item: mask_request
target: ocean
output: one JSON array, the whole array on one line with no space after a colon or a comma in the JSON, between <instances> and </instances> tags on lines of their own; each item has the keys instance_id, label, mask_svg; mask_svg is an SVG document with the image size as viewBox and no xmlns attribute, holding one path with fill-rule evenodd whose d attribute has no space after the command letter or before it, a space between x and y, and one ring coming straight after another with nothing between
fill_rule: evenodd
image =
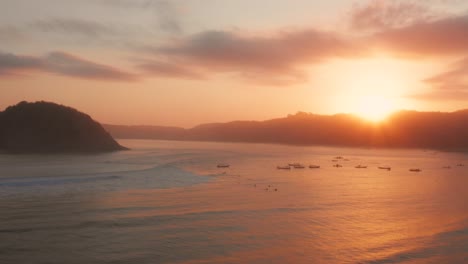
<instances>
[{"instance_id":1,"label":"ocean","mask_svg":"<svg viewBox=\"0 0 468 264\"><path fill-rule=\"evenodd\" d=\"M14 155L0 154L0 263L84 263L358 263L468 263L468 154L418 149L385 149L228 143L137 140L118 140L132 150L98 155ZM280 170L276 167L298 162L307 166L302 169ZM230 168L217 168L220 163L230 164ZM308 169L309 164L321 165L319 169ZM390 166L391 170L378 169L379 166ZM419 168L421 172L410 172L410 168ZM344 166L339 168L333 167L336 162ZM358 164L368 168L357 169Z\"/></svg>"}]
</instances>

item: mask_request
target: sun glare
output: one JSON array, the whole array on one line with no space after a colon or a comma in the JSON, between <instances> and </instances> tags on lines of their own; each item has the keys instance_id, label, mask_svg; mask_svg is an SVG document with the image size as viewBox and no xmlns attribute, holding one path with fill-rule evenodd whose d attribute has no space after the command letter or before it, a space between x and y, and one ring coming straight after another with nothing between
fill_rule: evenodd
<instances>
[{"instance_id":1,"label":"sun glare","mask_svg":"<svg viewBox=\"0 0 468 264\"><path fill-rule=\"evenodd\" d=\"M404 96L407 92L408 88L414 84L406 69L411 66L399 60L381 56L376 58L344 61L338 61L331 65L334 81L332 82L337 89L336 96L333 97L334 112L345 112L354 114L364 119L374 122L379 122L383 120L396 110L405 108L405 101Z\"/></svg>"},{"instance_id":2,"label":"sun glare","mask_svg":"<svg viewBox=\"0 0 468 264\"><path fill-rule=\"evenodd\" d=\"M355 109L357 115L370 121L377 122L384 120L387 117L394 111L396 110L393 101L387 98L380 96L373 95L369 96L362 96L357 99Z\"/></svg>"}]
</instances>

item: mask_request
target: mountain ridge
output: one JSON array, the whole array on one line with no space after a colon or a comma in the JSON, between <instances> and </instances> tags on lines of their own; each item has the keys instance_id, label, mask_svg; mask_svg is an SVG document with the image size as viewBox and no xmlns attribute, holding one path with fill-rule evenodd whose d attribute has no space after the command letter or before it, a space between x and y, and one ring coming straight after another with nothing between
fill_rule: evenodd
<instances>
[{"instance_id":1,"label":"mountain ridge","mask_svg":"<svg viewBox=\"0 0 468 264\"><path fill-rule=\"evenodd\" d=\"M427 148L468 151L468 108L453 112L422 112L410 110L403 110L396 112L380 123L370 122L351 114L320 115L302 112L284 117L260 121L244 121L240 120L222 123L215 123L201 124L188 129L175 127L153 126L133 126L103 125L114 137L119 138L210 141L265 143L275 143L297 145L322 145L360 147L372 147Z\"/></svg>"}]
</instances>

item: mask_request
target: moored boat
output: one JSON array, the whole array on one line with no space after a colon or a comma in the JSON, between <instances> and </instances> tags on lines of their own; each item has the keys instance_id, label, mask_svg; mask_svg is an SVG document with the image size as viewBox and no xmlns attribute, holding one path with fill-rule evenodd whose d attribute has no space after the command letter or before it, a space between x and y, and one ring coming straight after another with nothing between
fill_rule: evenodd
<instances>
[{"instance_id":1,"label":"moored boat","mask_svg":"<svg viewBox=\"0 0 468 264\"><path fill-rule=\"evenodd\" d=\"M367 168L367 166L362 165L358 165L356 166L355 167L355 168L362 169Z\"/></svg>"},{"instance_id":2,"label":"moored boat","mask_svg":"<svg viewBox=\"0 0 468 264\"><path fill-rule=\"evenodd\" d=\"M285 170L289 170L292 168L289 166L277 166L277 169Z\"/></svg>"},{"instance_id":3,"label":"moored boat","mask_svg":"<svg viewBox=\"0 0 468 264\"><path fill-rule=\"evenodd\" d=\"M378 169L391 170L391 167L383 166L379 166Z\"/></svg>"},{"instance_id":4,"label":"moored boat","mask_svg":"<svg viewBox=\"0 0 468 264\"><path fill-rule=\"evenodd\" d=\"M309 168L313 169L317 169L321 167L318 165L309 165Z\"/></svg>"},{"instance_id":5,"label":"moored boat","mask_svg":"<svg viewBox=\"0 0 468 264\"><path fill-rule=\"evenodd\" d=\"M422 170L418 168L412 168L408 170L411 172L419 172Z\"/></svg>"}]
</instances>

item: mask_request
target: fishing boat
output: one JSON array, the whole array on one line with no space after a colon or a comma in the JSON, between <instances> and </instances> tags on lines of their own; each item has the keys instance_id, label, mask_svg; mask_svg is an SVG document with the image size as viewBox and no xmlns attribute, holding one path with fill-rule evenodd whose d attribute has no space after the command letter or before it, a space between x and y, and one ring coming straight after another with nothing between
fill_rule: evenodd
<instances>
[{"instance_id":1,"label":"fishing boat","mask_svg":"<svg viewBox=\"0 0 468 264\"><path fill-rule=\"evenodd\" d=\"M289 170L292 168L289 166L277 166L277 169L284 170Z\"/></svg>"},{"instance_id":2,"label":"fishing boat","mask_svg":"<svg viewBox=\"0 0 468 264\"><path fill-rule=\"evenodd\" d=\"M293 166L295 169L304 169L305 167L306 166L299 164L297 164Z\"/></svg>"},{"instance_id":3,"label":"fishing boat","mask_svg":"<svg viewBox=\"0 0 468 264\"><path fill-rule=\"evenodd\" d=\"M383 166L379 166L378 169L391 170L391 167Z\"/></svg>"},{"instance_id":4,"label":"fishing boat","mask_svg":"<svg viewBox=\"0 0 468 264\"><path fill-rule=\"evenodd\" d=\"M343 166L339 164L336 164L332 166L338 168L343 167Z\"/></svg>"},{"instance_id":5,"label":"fishing boat","mask_svg":"<svg viewBox=\"0 0 468 264\"><path fill-rule=\"evenodd\" d=\"M362 169L367 168L367 166L360 165L356 165L358 166L355 166L355 168Z\"/></svg>"},{"instance_id":6,"label":"fishing boat","mask_svg":"<svg viewBox=\"0 0 468 264\"><path fill-rule=\"evenodd\" d=\"M313 169L317 169L321 167L318 165L309 165L309 168Z\"/></svg>"},{"instance_id":7,"label":"fishing boat","mask_svg":"<svg viewBox=\"0 0 468 264\"><path fill-rule=\"evenodd\" d=\"M217 167L220 168L228 168L231 166L228 164L218 164Z\"/></svg>"},{"instance_id":8,"label":"fishing boat","mask_svg":"<svg viewBox=\"0 0 468 264\"><path fill-rule=\"evenodd\" d=\"M418 168L412 168L408 170L411 172L419 172L422 170Z\"/></svg>"}]
</instances>

